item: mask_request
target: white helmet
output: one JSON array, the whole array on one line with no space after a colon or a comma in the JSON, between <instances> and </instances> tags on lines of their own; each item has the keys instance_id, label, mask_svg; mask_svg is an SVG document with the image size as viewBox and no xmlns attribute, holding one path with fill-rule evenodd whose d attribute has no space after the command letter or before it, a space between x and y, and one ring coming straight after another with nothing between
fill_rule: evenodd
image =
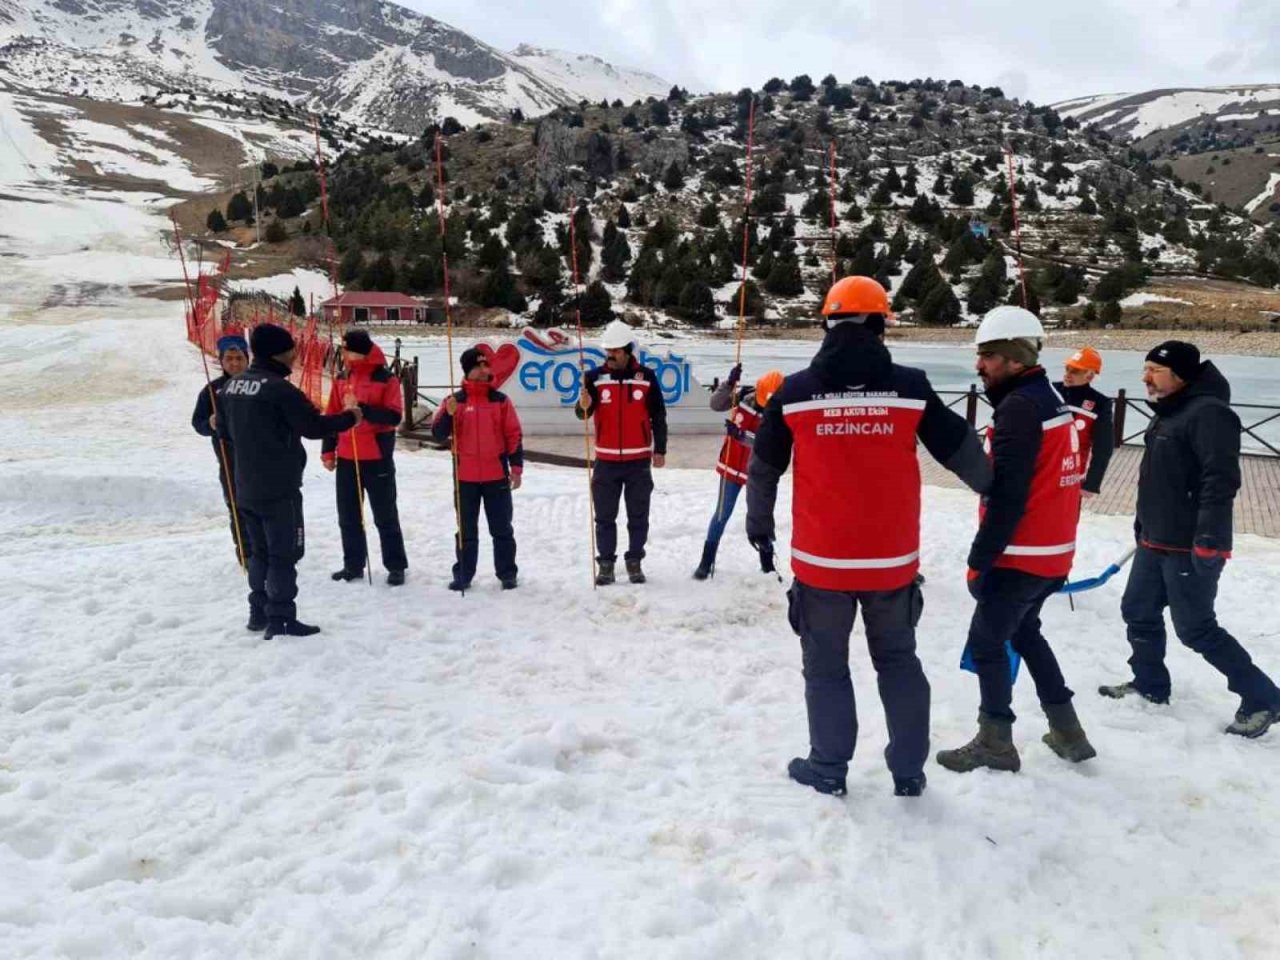
<instances>
[{"instance_id":1,"label":"white helmet","mask_svg":"<svg viewBox=\"0 0 1280 960\"><path fill-rule=\"evenodd\" d=\"M994 308L985 314L976 332L975 345L1001 340L1028 339L1036 341L1036 349L1039 350L1044 334L1044 329L1038 317L1027 309L1011 305L1003 305Z\"/></svg>"},{"instance_id":2,"label":"white helmet","mask_svg":"<svg viewBox=\"0 0 1280 960\"><path fill-rule=\"evenodd\" d=\"M605 349L621 349L635 343L634 331L624 322L620 320L614 320L605 327L601 335L601 346Z\"/></svg>"}]
</instances>

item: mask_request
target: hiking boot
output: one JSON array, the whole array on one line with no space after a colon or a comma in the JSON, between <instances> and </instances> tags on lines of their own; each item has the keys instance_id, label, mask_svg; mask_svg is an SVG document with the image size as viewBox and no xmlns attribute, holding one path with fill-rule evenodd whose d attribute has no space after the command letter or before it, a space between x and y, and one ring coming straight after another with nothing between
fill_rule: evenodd
<instances>
[{"instance_id":1,"label":"hiking boot","mask_svg":"<svg viewBox=\"0 0 1280 960\"><path fill-rule=\"evenodd\" d=\"M596 586L603 586L615 584L615 564L611 561L599 561L597 565L597 571L595 580Z\"/></svg>"},{"instance_id":2,"label":"hiking boot","mask_svg":"<svg viewBox=\"0 0 1280 960\"><path fill-rule=\"evenodd\" d=\"M501 580L501 586L504 591L517 589L518 585L518 581L516 577L512 577Z\"/></svg>"},{"instance_id":3,"label":"hiking boot","mask_svg":"<svg viewBox=\"0 0 1280 960\"><path fill-rule=\"evenodd\" d=\"M788 774L791 779L803 785L811 787L820 793L835 796L844 796L847 792L846 779L842 777L828 777L815 770L808 759L800 758L793 758L788 765Z\"/></svg>"},{"instance_id":4,"label":"hiking boot","mask_svg":"<svg viewBox=\"0 0 1280 960\"><path fill-rule=\"evenodd\" d=\"M364 573L363 569L354 569L345 567L331 574L332 581L345 581L349 582L363 579Z\"/></svg>"},{"instance_id":5,"label":"hiking boot","mask_svg":"<svg viewBox=\"0 0 1280 960\"><path fill-rule=\"evenodd\" d=\"M1280 708L1275 709L1267 709L1246 713L1243 709L1237 712L1234 720L1223 732L1252 739L1262 736L1270 727L1274 723L1280 722Z\"/></svg>"},{"instance_id":6,"label":"hiking boot","mask_svg":"<svg viewBox=\"0 0 1280 960\"><path fill-rule=\"evenodd\" d=\"M448 585L448 590L456 592L464 592L470 589L470 581L465 582L455 577Z\"/></svg>"},{"instance_id":7,"label":"hiking boot","mask_svg":"<svg viewBox=\"0 0 1280 960\"><path fill-rule=\"evenodd\" d=\"M693 575L694 580L704 581L713 575L716 556L719 544L707 541L704 545L701 560Z\"/></svg>"},{"instance_id":8,"label":"hiking boot","mask_svg":"<svg viewBox=\"0 0 1280 960\"><path fill-rule=\"evenodd\" d=\"M385 582L390 586L399 586L405 584L405 571L401 570L394 570L389 572Z\"/></svg>"},{"instance_id":9,"label":"hiking boot","mask_svg":"<svg viewBox=\"0 0 1280 960\"><path fill-rule=\"evenodd\" d=\"M927 787L927 779L923 771L920 776L907 778L894 777L894 795L900 797L920 797Z\"/></svg>"},{"instance_id":10,"label":"hiking boot","mask_svg":"<svg viewBox=\"0 0 1280 960\"><path fill-rule=\"evenodd\" d=\"M969 772L982 767L1012 772L1020 770L1020 758L1012 740L1012 721L993 719L980 712L978 732L970 742L956 749L938 751L936 761L942 766L955 772Z\"/></svg>"},{"instance_id":11,"label":"hiking boot","mask_svg":"<svg viewBox=\"0 0 1280 960\"><path fill-rule=\"evenodd\" d=\"M643 572L640 560L627 560L625 564L629 579L632 584L642 584L646 582L646 578Z\"/></svg>"},{"instance_id":12,"label":"hiking boot","mask_svg":"<svg viewBox=\"0 0 1280 960\"><path fill-rule=\"evenodd\" d=\"M1143 692L1137 688L1134 682L1127 681L1113 685L1103 685L1098 687L1098 693L1103 696L1114 699L1122 699L1131 695L1138 695L1150 702L1163 705L1169 702L1168 695L1161 697Z\"/></svg>"},{"instance_id":13,"label":"hiking boot","mask_svg":"<svg viewBox=\"0 0 1280 960\"><path fill-rule=\"evenodd\" d=\"M320 627L303 623L295 619L271 619L267 625L265 637L269 640L277 636L285 636L302 637L314 635L320 632Z\"/></svg>"},{"instance_id":14,"label":"hiking boot","mask_svg":"<svg viewBox=\"0 0 1280 960\"><path fill-rule=\"evenodd\" d=\"M246 624L246 629L252 632L261 632L266 630L268 625L268 620L264 611L260 609L251 609L249 618Z\"/></svg>"},{"instance_id":15,"label":"hiking boot","mask_svg":"<svg viewBox=\"0 0 1280 960\"><path fill-rule=\"evenodd\" d=\"M1049 732L1042 737L1043 742L1060 757L1074 763L1078 763L1096 756L1096 751L1089 741L1080 724L1072 703L1068 702L1063 704L1044 704L1043 708L1050 727Z\"/></svg>"}]
</instances>

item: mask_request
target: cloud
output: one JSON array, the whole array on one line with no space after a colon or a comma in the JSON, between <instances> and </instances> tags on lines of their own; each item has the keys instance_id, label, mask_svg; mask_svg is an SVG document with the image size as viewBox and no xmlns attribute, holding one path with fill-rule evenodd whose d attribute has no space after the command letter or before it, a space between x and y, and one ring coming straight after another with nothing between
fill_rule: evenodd
<instances>
[{"instance_id":1,"label":"cloud","mask_svg":"<svg viewBox=\"0 0 1280 960\"><path fill-rule=\"evenodd\" d=\"M594 54L617 64L645 69L699 92L734 90L807 72L815 81L830 72L845 82L863 73L877 79L941 78L1002 87L1012 95L1047 102L1100 93L1280 79L1280 4L1273 0L1083 0L1068 3L1011 5L999 0L832 0L823 4L741 0L545 0L408 0L409 4L503 50L522 42Z\"/></svg>"}]
</instances>

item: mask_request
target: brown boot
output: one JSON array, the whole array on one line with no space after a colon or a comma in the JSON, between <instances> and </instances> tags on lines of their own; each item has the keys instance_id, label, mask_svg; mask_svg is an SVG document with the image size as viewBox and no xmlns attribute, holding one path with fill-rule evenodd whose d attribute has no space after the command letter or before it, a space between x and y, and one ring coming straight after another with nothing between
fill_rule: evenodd
<instances>
[{"instance_id":1,"label":"brown boot","mask_svg":"<svg viewBox=\"0 0 1280 960\"><path fill-rule=\"evenodd\" d=\"M1078 763L1096 756L1096 751L1089 741L1079 721L1072 702L1061 704L1042 704L1044 711L1049 723L1050 731L1041 738L1059 757L1074 763Z\"/></svg>"},{"instance_id":2,"label":"brown boot","mask_svg":"<svg viewBox=\"0 0 1280 960\"><path fill-rule=\"evenodd\" d=\"M942 766L955 772L968 772L982 767L1013 772L1020 770L1020 757L1012 741L1012 722L993 718L979 712L979 731L969 743L956 749L938 751L936 761Z\"/></svg>"}]
</instances>

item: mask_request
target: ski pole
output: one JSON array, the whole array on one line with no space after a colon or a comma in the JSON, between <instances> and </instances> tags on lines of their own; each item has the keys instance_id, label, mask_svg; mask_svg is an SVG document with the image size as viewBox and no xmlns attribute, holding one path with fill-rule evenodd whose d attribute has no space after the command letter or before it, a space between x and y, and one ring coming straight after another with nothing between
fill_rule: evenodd
<instances>
[{"instance_id":1,"label":"ski pole","mask_svg":"<svg viewBox=\"0 0 1280 960\"><path fill-rule=\"evenodd\" d=\"M571 262L575 296L575 308L579 353L579 392L585 389L586 364L581 311L581 288L576 238L576 198L570 197L570 234ZM595 525L593 490L593 471L589 420L584 411L583 419L584 435L584 446L588 487L590 566L592 590L597 589Z\"/></svg>"},{"instance_id":2,"label":"ski pole","mask_svg":"<svg viewBox=\"0 0 1280 960\"><path fill-rule=\"evenodd\" d=\"M444 186L441 131L437 130L434 143L435 149L437 192L437 209L441 242L441 250L446 323L449 396L454 396L453 330L450 296L450 285L447 249L447 234L444 210ZM451 437L451 454L453 474L455 521L456 530L455 540L458 557L462 552L462 521L460 491L458 444L459 418L455 415ZM465 590L460 590L460 596L465 596Z\"/></svg>"}]
</instances>

